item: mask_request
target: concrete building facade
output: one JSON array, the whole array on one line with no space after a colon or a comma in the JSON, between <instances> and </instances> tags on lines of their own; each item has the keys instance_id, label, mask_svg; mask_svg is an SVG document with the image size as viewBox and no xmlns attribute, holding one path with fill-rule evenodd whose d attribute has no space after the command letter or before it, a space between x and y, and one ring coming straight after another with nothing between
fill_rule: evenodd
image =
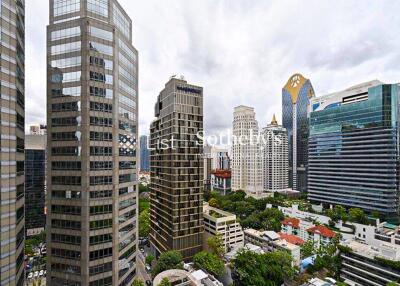
<instances>
[{"instance_id":1,"label":"concrete building facade","mask_svg":"<svg viewBox=\"0 0 400 286\"><path fill-rule=\"evenodd\" d=\"M199 133L203 132L203 88L189 83L185 80L172 77L166 84L164 89L160 92L155 107L155 119L150 125L150 206L151 222L150 241L152 249L157 256L161 253L171 250L179 250L186 261L202 249L202 243L204 227L203 222L203 191L204 187L203 166L203 141Z\"/></svg>"},{"instance_id":2,"label":"concrete building facade","mask_svg":"<svg viewBox=\"0 0 400 286\"><path fill-rule=\"evenodd\" d=\"M25 98L25 0L0 0L1 31L0 54L1 59L0 66L1 97L0 106L0 141L1 148L0 152L1 158L0 171L1 191L0 195L1 203L0 208L1 218L0 223L1 235L0 266L1 270L0 279L0 285L20 286L24 285L24 243L25 233L24 226L25 222L24 201L24 166Z\"/></svg>"},{"instance_id":3,"label":"concrete building facade","mask_svg":"<svg viewBox=\"0 0 400 286\"><path fill-rule=\"evenodd\" d=\"M72 286L117 285L121 286L130 285L136 273L137 230L137 166L136 155L138 105L138 53L132 44L132 21L116 0L50 0L50 23L47 29L47 118L48 140L47 207L47 284L54 286L68 285Z\"/></svg>"}]
</instances>

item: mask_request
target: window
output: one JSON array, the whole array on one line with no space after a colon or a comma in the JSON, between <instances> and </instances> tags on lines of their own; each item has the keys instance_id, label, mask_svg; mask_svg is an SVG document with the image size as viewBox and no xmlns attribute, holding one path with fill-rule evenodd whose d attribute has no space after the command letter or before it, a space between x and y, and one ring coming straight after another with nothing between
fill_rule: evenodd
<instances>
[{"instance_id":1,"label":"window","mask_svg":"<svg viewBox=\"0 0 400 286\"><path fill-rule=\"evenodd\" d=\"M62 73L58 73L52 74L51 79L52 83L64 83L76 81L80 81L81 77L81 71L76 71L74 72Z\"/></svg>"},{"instance_id":2,"label":"window","mask_svg":"<svg viewBox=\"0 0 400 286\"><path fill-rule=\"evenodd\" d=\"M89 44L90 50L94 51L108 55L113 55L113 47L111 46L106 45L92 41Z\"/></svg>"},{"instance_id":3,"label":"window","mask_svg":"<svg viewBox=\"0 0 400 286\"><path fill-rule=\"evenodd\" d=\"M119 182L120 184L128 182L133 182L135 181L135 177L134 174L126 174L124 175L119 175Z\"/></svg>"},{"instance_id":4,"label":"window","mask_svg":"<svg viewBox=\"0 0 400 286\"><path fill-rule=\"evenodd\" d=\"M89 270L89 275L93 276L94 275L98 275L96 274L112 271L112 262L108 262L106 263L90 267Z\"/></svg>"},{"instance_id":5,"label":"window","mask_svg":"<svg viewBox=\"0 0 400 286\"><path fill-rule=\"evenodd\" d=\"M78 125L78 121L76 117L64 117L62 118L52 118L52 125L53 127L62 126L76 126Z\"/></svg>"},{"instance_id":6,"label":"window","mask_svg":"<svg viewBox=\"0 0 400 286\"><path fill-rule=\"evenodd\" d=\"M87 0L87 11L91 12L104 17L108 17L108 0Z\"/></svg>"},{"instance_id":7,"label":"window","mask_svg":"<svg viewBox=\"0 0 400 286\"><path fill-rule=\"evenodd\" d=\"M112 147L93 146L92 146L90 148L90 155L93 156L112 156Z\"/></svg>"},{"instance_id":8,"label":"window","mask_svg":"<svg viewBox=\"0 0 400 286\"><path fill-rule=\"evenodd\" d=\"M137 164L133 161L120 161L119 164L119 168L122 169L134 169L136 165Z\"/></svg>"},{"instance_id":9,"label":"window","mask_svg":"<svg viewBox=\"0 0 400 286\"><path fill-rule=\"evenodd\" d=\"M90 125L95 126L101 126L108 127L112 127L112 118L94 117L90 117Z\"/></svg>"},{"instance_id":10,"label":"window","mask_svg":"<svg viewBox=\"0 0 400 286\"><path fill-rule=\"evenodd\" d=\"M118 97L119 99L119 103L121 103L131 108L136 108L136 104L135 100L132 99L125 96L121 94L120 93Z\"/></svg>"},{"instance_id":11,"label":"window","mask_svg":"<svg viewBox=\"0 0 400 286\"><path fill-rule=\"evenodd\" d=\"M52 91L52 97L54 98L58 97L79 96L81 95L81 86L74 86L74 87L58 88L53 88Z\"/></svg>"},{"instance_id":12,"label":"window","mask_svg":"<svg viewBox=\"0 0 400 286\"><path fill-rule=\"evenodd\" d=\"M95 96L104 98L111 99L113 98L113 91L112 89L108 89L99 87L90 86L90 94L91 96Z\"/></svg>"},{"instance_id":13,"label":"window","mask_svg":"<svg viewBox=\"0 0 400 286\"><path fill-rule=\"evenodd\" d=\"M97 141L112 141L112 133L108 132L97 132L91 131L90 134L90 140Z\"/></svg>"},{"instance_id":14,"label":"window","mask_svg":"<svg viewBox=\"0 0 400 286\"><path fill-rule=\"evenodd\" d=\"M72 111L77 111L79 110L80 102L64 102L62 103L58 103L52 104L52 111L55 112Z\"/></svg>"},{"instance_id":15,"label":"window","mask_svg":"<svg viewBox=\"0 0 400 286\"><path fill-rule=\"evenodd\" d=\"M102 82L108 84L113 84L113 76L111 75L101 73L97 72L90 71L90 80L96 81L98 82Z\"/></svg>"},{"instance_id":16,"label":"window","mask_svg":"<svg viewBox=\"0 0 400 286\"><path fill-rule=\"evenodd\" d=\"M51 162L51 168L54 170L80 170L81 168L81 162L79 161L54 161L56 162Z\"/></svg>"},{"instance_id":17,"label":"window","mask_svg":"<svg viewBox=\"0 0 400 286\"><path fill-rule=\"evenodd\" d=\"M136 96L136 91L130 86L124 82L120 80L119 81L119 88L129 94L129 95Z\"/></svg>"},{"instance_id":18,"label":"window","mask_svg":"<svg viewBox=\"0 0 400 286\"><path fill-rule=\"evenodd\" d=\"M135 115L132 111L127 110L126 108L120 107L119 108L119 116L120 116L127 119L134 120L135 120L136 116Z\"/></svg>"},{"instance_id":19,"label":"window","mask_svg":"<svg viewBox=\"0 0 400 286\"><path fill-rule=\"evenodd\" d=\"M66 146L62 147L53 147L52 150L52 154L56 156L76 156L80 155L80 151L79 147L74 146Z\"/></svg>"},{"instance_id":20,"label":"window","mask_svg":"<svg viewBox=\"0 0 400 286\"><path fill-rule=\"evenodd\" d=\"M96 27L90 26L89 29L89 31L91 35L92 36L106 40L111 41L113 40L113 34L111 31L107 31Z\"/></svg>"},{"instance_id":21,"label":"window","mask_svg":"<svg viewBox=\"0 0 400 286\"><path fill-rule=\"evenodd\" d=\"M90 164L90 170L112 170L113 166L113 162L111 161L91 161Z\"/></svg>"},{"instance_id":22,"label":"window","mask_svg":"<svg viewBox=\"0 0 400 286\"><path fill-rule=\"evenodd\" d=\"M51 34L51 41L68 38L78 36L82 35L81 34L81 30L79 26L75 27L60 30L52 31Z\"/></svg>"},{"instance_id":23,"label":"window","mask_svg":"<svg viewBox=\"0 0 400 286\"><path fill-rule=\"evenodd\" d=\"M103 190L99 191L90 191L90 198L111 198L112 196L112 190Z\"/></svg>"},{"instance_id":24,"label":"window","mask_svg":"<svg viewBox=\"0 0 400 286\"><path fill-rule=\"evenodd\" d=\"M71 250L61 249L56 248L52 248L52 254L53 256L63 258L76 260L80 260L80 252Z\"/></svg>"},{"instance_id":25,"label":"window","mask_svg":"<svg viewBox=\"0 0 400 286\"><path fill-rule=\"evenodd\" d=\"M90 56L90 63L91 65L95 65L101 67L102 67L108 70L113 70L113 61L97 57L93 56Z\"/></svg>"},{"instance_id":26,"label":"window","mask_svg":"<svg viewBox=\"0 0 400 286\"><path fill-rule=\"evenodd\" d=\"M81 177L79 176L53 176L52 179L52 184L55 185L80 185L81 183Z\"/></svg>"},{"instance_id":27,"label":"window","mask_svg":"<svg viewBox=\"0 0 400 286\"><path fill-rule=\"evenodd\" d=\"M107 249L103 249L92 251L90 253L90 261L96 260L107 257L112 256L112 248L105 248ZM104 284L93 284L94 285L106 285ZM91 285L92 285L92 281L90 284ZM110 282L111 284L111 281Z\"/></svg>"},{"instance_id":28,"label":"window","mask_svg":"<svg viewBox=\"0 0 400 286\"><path fill-rule=\"evenodd\" d=\"M122 210L126 208L131 206L136 205L136 198L129 198L129 199L122 201L119 202L119 210Z\"/></svg>"},{"instance_id":29,"label":"window","mask_svg":"<svg viewBox=\"0 0 400 286\"><path fill-rule=\"evenodd\" d=\"M91 186L98 185L112 185L112 176L90 176L90 184Z\"/></svg>"},{"instance_id":30,"label":"window","mask_svg":"<svg viewBox=\"0 0 400 286\"><path fill-rule=\"evenodd\" d=\"M75 215L81 215L81 207L77 206L61 205L52 205L51 207L52 213L64 214Z\"/></svg>"},{"instance_id":31,"label":"window","mask_svg":"<svg viewBox=\"0 0 400 286\"><path fill-rule=\"evenodd\" d=\"M76 132L55 132L51 133L52 137L52 141L76 141L80 140L80 132L78 131Z\"/></svg>"},{"instance_id":32,"label":"window","mask_svg":"<svg viewBox=\"0 0 400 286\"><path fill-rule=\"evenodd\" d=\"M97 111L110 112L111 114L112 110L112 104L101 103L97 102L90 102L90 110L93 111Z\"/></svg>"},{"instance_id":33,"label":"window","mask_svg":"<svg viewBox=\"0 0 400 286\"><path fill-rule=\"evenodd\" d=\"M56 0L54 1L53 12L55 17L71 13L80 11L80 0Z\"/></svg>"},{"instance_id":34,"label":"window","mask_svg":"<svg viewBox=\"0 0 400 286\"><path fill-rule=\"evenodd\" d=\"M90 209L90 215L106 214L111 213L112 213L112 205L101 205L97 206L91 206Z\"/></svg>"},{"instance_id":35,"label":"window","mask_svg":"<svg viewBox=\"0 0 400 286\"><path fill-rule=\"evenodd\" d=\"M112 219L106 219L104 220L90 221L90 230L102 229L112 227Z\"/></svg>"},{"instance_id":36,"label":"window","mask_svg":"<svg viewBox=\"0 0 400 286\"><path fill-rule=\"evenodd\" d=\"M129 38L130 34L130 21L126 18L122 12L116 4L113 4L113 20L118 29L125 37Z\"/></svg>"},{"instance_id":37,"label":"window","mask_svg":"<svg viewBox=\"0 0 400 286\"><path fill-rule=\"evenodd\" d=\"M72 52L79 51L81 48L81 42L79 41L75 41L77 42L73 42L57 45L51 46L51 55L55 55L59 54Z\"/></svg>"},{"instance_id":38,"label":"window","mask_svg":"<svg viewBox=\"0 0 400 286\"><path fill-rule=\"evenodd\" d=\"M111 234L103 234L101 235L91 236L90 239L90 245L94 245L108 242L112 241L112 237Z\"/></svg>"},{"instance_id":39,"label":"window","mask_svg":"<svg viewBox=\"0 0 400 286\"><path fill-rule=\"evenodd\" d=\"M62 220L56 219L52 219L52 227L54 228L69 229L80 230L81 226L81 222L79 221Z\"/></svg>"},{"instance_id":40,"label":"window","mask_svg":"<svg viewBox=\"0 0 400 286\"><path fill-rule=\"evenodd\" d=\"M81 241L81 237L79 236L68 235L62 234L53 233L52 232L51 237L52 242L57 242L69 244L80 245Z\"/></svg>"},{"instance_id":41,"label":"window","mask_svg":"<svg viewBox=\"0 0 400 286\"><path fill-rule=\"evenodd\" d=\"M81 65L81 57L79 56L77 57L70 57L61 59L53 60L51 62L51 67L56 68L65 68L79 66Z\"/></svg>"}]
</instances>

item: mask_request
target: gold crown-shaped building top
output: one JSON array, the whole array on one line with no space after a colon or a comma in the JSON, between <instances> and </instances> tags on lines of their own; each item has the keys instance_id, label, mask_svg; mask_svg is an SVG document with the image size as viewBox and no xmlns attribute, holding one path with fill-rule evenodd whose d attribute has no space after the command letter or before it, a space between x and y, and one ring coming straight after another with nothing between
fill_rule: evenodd
<instances>
[{"instance_id":1,"label":"gold crown-shaped building top","mask_svg":"<svg viewBox=\"0 0 400 286\"><path fill-rule=\"evenodd\" d=\"M308 79L307 79L299 73L295 73L297 74L292 75L289 79L284 87L284 88L291 96L292 102L294 105L297 101L299 92ZM309 92L308 96L311 97L313 96L313 92Z\"/></svg>"}]
</instances>

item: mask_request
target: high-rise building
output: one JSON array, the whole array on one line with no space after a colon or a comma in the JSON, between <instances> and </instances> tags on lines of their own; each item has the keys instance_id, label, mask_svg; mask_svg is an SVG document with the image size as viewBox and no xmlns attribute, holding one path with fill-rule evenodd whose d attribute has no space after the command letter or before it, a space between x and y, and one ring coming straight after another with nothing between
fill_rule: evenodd
<instances>
[{"instance_id":1,"label":"high-rise building","mask_svg":"<svg viewBox=\"0 0 400 286\"><path fill-rule=\"evenodd\" d=\"M27 236L36 235L45 230L46 219L45 210L46 175L46 144L47 142L46 135L42 134L30 134L25 136L25 230Z\"/></svg>"},{"instance_id":2,"label":"high-rise building","mask_svg":"<svg viewBox=\"0 0 400 286\"><path fill-rule=\"evenodd\" d=\"M232 156L231 166L232 170L232 191L243 190L249 195L257 198L263 195L262 157L260 151L260 143L257 137L259 132L258 123L255 117L254 108L241 105L242 106L235 107L233 117L233 129Z\"/></svg>"},{"instance_id":3,"label":"high-rise building","mask_svg":"<svg viewBox=\"0 0 400 286\"><path fill-rule=\"evenodd\" d=\"M164 89L160 92L155 107L155 113L156 119L151 123L150 130L150 203L151 223L150 240L151 246L156 255L166 251L173 250L180 251L186 261L202 249L202 240L204 228L203 220L203 141L201 136L203 131L203 88L190 84L185 80L172 77L166 84Z\"/></svg>"},{"instance_id":4,"label":"high-rise building","mask_svg":"<svg viewBox=\"0 0 400 286\"><path fill-rule=\"evenodd\" d=\"M270 124L262 130L261 134L264 139L263 142L263 149L264 155L263 160L263 178L264 190L268 192L273 192L288 189L288 141L286 129L279 125L274 115Z\"/></svg>"},{"instance_id":5,"label":"high-rise building","mask_svg":"<svg viewBox=\"0 0 400 286\"><path fill-rule=\"evenodd\" d=\"M301 74L293 74L290 78L282 90L282 126L287 129L288 134L289 152L289 186L295 190L304 192L307 191L307 148L309 124L307 115L309 103L311 98L315 97L313 88L310 81L302 76Z\"/></svg>"},{"instance_id":6,"label":"high-rise building","mask_svg":"<svg viewBox=\"0 0 400 286\"><path fill-rule=\"evenodd\" d=\"M150 169L150 161L148 145L148 136L144 135L140 136L140 171L147 171L147 173Z\"/></svg>"},{"instance_id":7,"label":"high-rise building","mask_svg":"<svg viewBox=\"0 0 400 286\"><path fill-rule=\"evenodd\" d=\"M136 143L137 139L138 53L132 45L132 21L116 0L50 0L50 23L47 29L47 127L48 131L47 214L47 284L52 286L65 285L81 286L104 285L130 285L136 273L137 227L137 180Z\"/></svg>"},{"instance_id":8,"label":"high-rise building","mask_svg":"<svg viewBox=\"0 0 400 286\"><path fill-rule=\"evenodd\" d=\"M212 170L229 170L230 168L230 161L228 149L220 147L214 146L213 145L211 149L212 167L211 165Z\"/></svg>"},{"instance_id":9,"label":"high-rise building","mask_svg":"<svg viewBox=\"0 0 400 286\"><path fill-rule=\"evenodd\" d=\"M399 212L399 138L399 88L397 84L383 84L376 80L351 87L343 91L316 98L311 101L309 153L308 197L312 202L361 208L368 212L377 211L383 214L395 214Z\"/></svg>"},{"instance_id":10,"label":"high-rise building","mask_svg":"<svg viewBox=\"0 0 400 286\"><path fill-rule=\"evenodd\" d=\"M1 59L0 66L0 75L1 95L0 106L1 160L0 169L1 177L0 208L1 218L0 222L1 236L0 265L1 269L0 280L0 285L24 285L24 220L24 134L25 114L24 110L25 94L24 74L25 70L24 54L25 50L25 0L0 0L1 34L0 55Z\"/></svg>"}]
</instances>

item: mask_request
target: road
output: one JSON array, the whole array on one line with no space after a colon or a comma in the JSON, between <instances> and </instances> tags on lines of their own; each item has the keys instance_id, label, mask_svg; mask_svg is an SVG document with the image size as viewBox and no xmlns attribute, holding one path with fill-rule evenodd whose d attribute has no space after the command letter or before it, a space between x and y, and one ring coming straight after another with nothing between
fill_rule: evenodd
<instances>
[{"instance_id":1,"label":"road","mask_svg":"<svg viewBox=\"0 0 400 286\"><path fill-rule=\"evenodd\" d=\"M143 254L140 250L138 253L137 266L137 275L139 279L143 280L143 282L147 281L148 280L152 281L151 277L147 272L145 269L145 259Z\"/></svg>"}]
</instances>

